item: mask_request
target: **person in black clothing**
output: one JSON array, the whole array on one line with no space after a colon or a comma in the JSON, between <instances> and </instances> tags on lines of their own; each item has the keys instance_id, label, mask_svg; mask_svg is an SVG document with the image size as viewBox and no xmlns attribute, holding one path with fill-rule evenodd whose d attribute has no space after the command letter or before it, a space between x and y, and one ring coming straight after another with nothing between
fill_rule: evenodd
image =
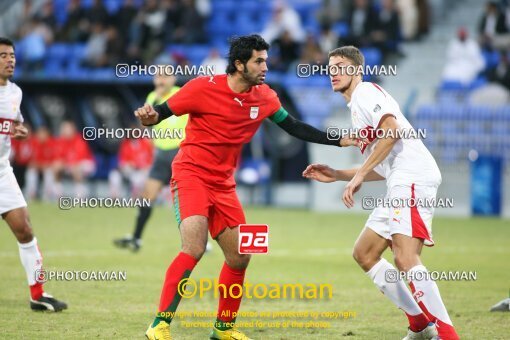
<instances>
[{"instance_id":1,"label":"person in black clothing","mask_svg":"<svg viewBox=\"0 0 510 340\"><path fill-rule=\"evenodd\" d=\"M489 1L486 5L486 10L481 19L479 25L480 43L483 48L492 49L492 43L495 36L503 34L508 33L508 29L505 22L505 16L500 10L497 2L493 1Z\"/></svg>"},{"instance_id":2,"label":"person in black clothing","mask_svg":"<svg viewBox=\"0 0 510 340\"><path fill-rule=\"evenodd\" d=\"M350 12L349 19L349 35L340 39L339 45L353 45L358 47L362 47L370 44L370 33L374 30L377 19L371 3L369 0L355 0L354 6Z\"/></svg>"}]
</instances>

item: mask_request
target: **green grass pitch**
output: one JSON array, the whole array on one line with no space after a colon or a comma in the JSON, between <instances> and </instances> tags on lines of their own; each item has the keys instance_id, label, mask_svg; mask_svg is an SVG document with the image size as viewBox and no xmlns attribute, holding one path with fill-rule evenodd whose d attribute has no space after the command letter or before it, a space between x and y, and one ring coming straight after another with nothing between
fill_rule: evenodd
<instances>
[{"instance_id":1,"label":"green grass pitch","mask_svg":"<svg viewBox=\"0 0 510 340\"><path fill-rule=\"evenodd\" d=\"M164 274L168 265L179 249L180 239L172 211L168 208L156 208L146 229L143 248L137 255L113 248L112 239L131 231L136 213L135 209L76 209L62 212L56 205L33 203L29 207L32 223L42 251L46 270L119 270L127 272L127 280L114 282L82 281L51 281L46 284L46 290L69 303L69 310L57 314L32 312L28 305L28 291L15 240L5 223L0 231L0 339L141 339L156 310ZM355 317L333 320L319 319L329 323L329 328L276 328L284 322L305 322L311 319L238 317L239 322L265 322L268 326L241 329L255 339L400 339L406 334L407 318L383 296L350 257L352 246L366 219L366 214L320 214L302 210L249 208L246 212L249 223L267 223L270 227L270 250L268 255L254 255L246 276L252 284L291 283L331 283L334 296L330 299L283 299L243 300L241 312L258 312L289 311L316 312L345 311L356 312ZM438 283L444 301L462 339L508 339L509 313L488 313L489 306L508 296L510 285L510 272L508 262L510 258L510 226L507 220L484 218L435 218L434 223L435 248L425 250L422 258L429 270L477 271L477 281L452 282L442 281ZM223 262L218 245L204 257L192 274L192 278L216 278ZM180 312L204 311L214 312L218 301L209 293L202 298L183 299L179 307ZM186 328L178 318L172 325L172 335L177 339L207 339L210 329L197 327ZM208 322L213 318L187 317L184 322ZM386 253L386 258L391 261L391 253Z\"/></svg>"}]
</instances>

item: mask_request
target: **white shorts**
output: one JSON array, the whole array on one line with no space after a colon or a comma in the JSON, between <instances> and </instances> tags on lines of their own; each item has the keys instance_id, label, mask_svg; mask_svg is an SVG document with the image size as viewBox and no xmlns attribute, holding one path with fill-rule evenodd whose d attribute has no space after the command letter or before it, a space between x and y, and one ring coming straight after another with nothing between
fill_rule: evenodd
<instances>
[{"instance_id":1,"label":"white shorts","mask_svg":"<svg viewBox=\"0 0 510 340\"><path fill-rule=\"evenodd\" d=\"M27 205L16 179L13 173L12 168L9 168L0 175L0 215L12 210L22 207L26 207Z\"/></svg>"},{"instance_id":2,"label":"white shorts","mask_svg":"<svg viewBox=\"0 0 510 340\"><path fill-rule=\"evenodd\" d=\"M384 238L391 240L392 235L397 233L424 240L424 245L429 246L433 246L434 242L432 238L432 220L434 212L434 207L427 204L410 204L394 205L390 204L388 205L376 207L370 215L365 225L366 228L369 228ZM437 192L437 186L422 186L413 184L409 186L405 185L397 185L389 188L386 198L386 202L421 202L425 201L429 202L435 200Z\"/></svg>"}]
</instances>

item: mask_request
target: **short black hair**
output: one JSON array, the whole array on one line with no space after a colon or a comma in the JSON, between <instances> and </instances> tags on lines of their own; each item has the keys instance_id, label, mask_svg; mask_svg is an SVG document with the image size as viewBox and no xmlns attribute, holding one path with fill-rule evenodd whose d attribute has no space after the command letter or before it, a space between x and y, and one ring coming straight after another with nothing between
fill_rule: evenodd
<instances>
[{"instance_id":1,"label":"short black hair","mask_svg":"<svg viewBox=\"0 0 510 340\"><path fill-rule=\"evenodd\" d=\"M14 43L9 39L4 37L0 37L0 45L7 45L13 47L14 50L15 48Z\"/></svg>"},{"instance_id":2,"label":"short black hair","mask_svg":"<svg viewBox=\"0 0 510 340\"><path fill-rule=\"evenodd\" d=\"M269 50L269 45L261 36L257 34L252 35L233 37L230 41L230 47L228 59L228 65L226 71L227 74L234 74L237 70L235 66L235 61L238 60L245 64L251 58L253 50L260 51Z\"/></svg>"}]
</instances>

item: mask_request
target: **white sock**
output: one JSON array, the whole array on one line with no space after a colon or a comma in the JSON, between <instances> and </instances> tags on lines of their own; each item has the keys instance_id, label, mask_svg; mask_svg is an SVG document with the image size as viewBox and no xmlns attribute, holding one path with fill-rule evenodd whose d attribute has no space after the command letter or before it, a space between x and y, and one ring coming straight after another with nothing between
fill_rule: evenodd
<instances>
[{"instance_id":1,"label":"white sock","mask_svg":"<svg viewBox=\"0 0 510 340\"><path fill-rule=\"evenodd\" d=\"M20 258L26 273L29 286L35 285L36 281L36 276L42 268L42 261L43 259L38 247L37 243L37 239L34 237L32 241L23 244L18 242Z\"/></svg>"},{"instance_id":2,"label":"white sock","mask_svg":"<svg viewBox=\"0 0 510 340\"><path fill-rule=\"evenodd\" d=\"M410 278L419 278L419 280L412 281L415 291L414 295L418 303L422 302L427 311L436 318L449 325L453 324L448 314L445 306L442 300L437 284L432 280L431 281L427 274L415 274L418 272L422 272L429 273L424 265L417 265L409 270Z\"/></svg>"},{"instance_id":3,"label":"white sock","mask_svg":"<svg viewBox=\"0 0 510 340\"><path fill-rule=\"evenodd\" d=\"M87 185L83 182L76 182L75 185L75 193L76 197L80 198L84 198L88 196L88 190Z\"/></svg>"},{"instance_id":4,"label":"white sock","mask_svg":"<svg viewBox=\"0 0 510 340\"><path fill-rule=\"evenodd\" d=\"M51 201L55 199L56 197L56 193L54 192L55 186L55 177L53 171L49 168L44 170L43 175L42 196L43 200L47 201Z\"/></svg>"},{"instance_id":5,"label":"white sock","mask_svg":"<svg viewBox=\"0 0 510 340\"><path fill-rule=\"evenodd\" d=\"M366 274L370 277L383 294L389 298L395 305L406 313L413 316L418 315L423 313L418 304L413 298L412 294L407 287L404 281L399 279L394 282L388 282L393 280L387 280L388 274L385 273L388 271L392 271L398 276L398 270L385 259L383 257L379 262L374 265Z\"/></svg>"},{"instance_id":6,"label":"white sock","mask_svg":"<svg viewBox=\"0 0 510 340\"><path fill-rule=\"evenodd\" d=\"M109 173L108 177L109 185L110 196L114 198L117 198L121 196L122 177L119 171L117 170L113 170Z\"/></svg>"},{"instance_id":7,"label":"white sock","mask_svg":"<svg viewBox=\"0 0 510 340\"><path fill-rule=\"evenodd\" d=\"M29 200L34 199L37 193L38 181L38 173L36 169L32 168L28 168L25 175L25 182L26 180L25 189L25 195Z\"/></svg>"}]
</instances>

